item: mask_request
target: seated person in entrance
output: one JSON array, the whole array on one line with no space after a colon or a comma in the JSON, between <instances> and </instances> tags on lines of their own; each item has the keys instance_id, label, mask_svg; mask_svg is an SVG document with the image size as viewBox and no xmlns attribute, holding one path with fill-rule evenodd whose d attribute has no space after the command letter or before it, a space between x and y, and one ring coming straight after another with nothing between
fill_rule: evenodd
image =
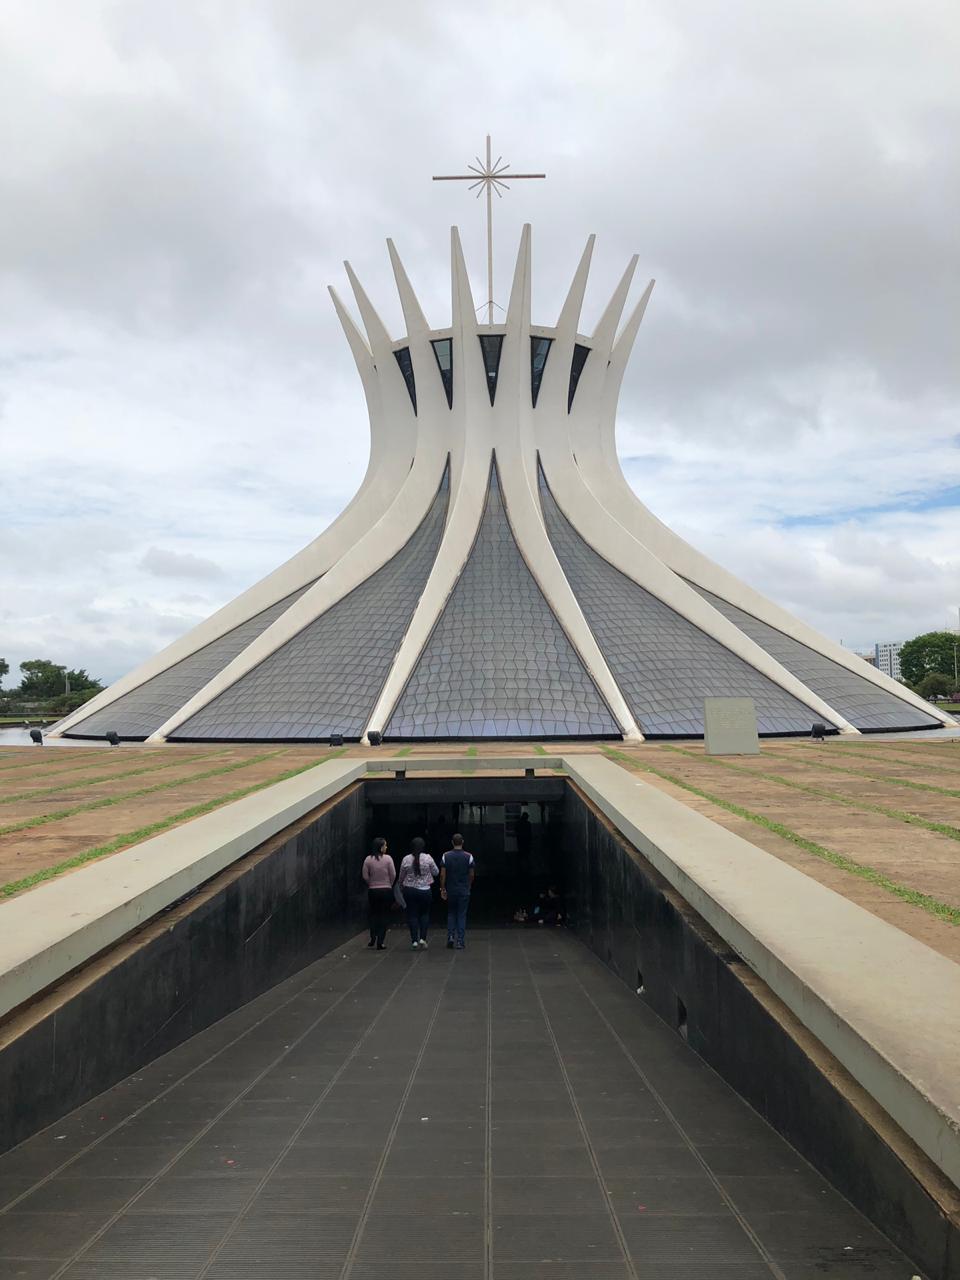
<instances>
[{"instance_id":1,"label":"seated person in entrance","mask_svg":"<svg viewBox=\"0 0 960 1280\"><path fill-rule=\"evenodd\" d=\"M550 885L547 890L540 894L536 910L538 925L555 927L563 923L563 901L558 888L554 885Z\"/></svg>"}]
</instances>

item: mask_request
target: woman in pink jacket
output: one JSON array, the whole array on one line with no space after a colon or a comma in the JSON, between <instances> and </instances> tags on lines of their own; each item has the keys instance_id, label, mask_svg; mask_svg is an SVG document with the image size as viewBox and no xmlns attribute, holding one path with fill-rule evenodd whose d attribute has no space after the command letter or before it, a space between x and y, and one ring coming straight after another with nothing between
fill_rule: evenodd
<instances>
[{"instance_id":1,"label":"woman in pink jacket","mask_svg":"<svg viewBox=\"0 0 960 1280\"><path fill-rule=\"evenodd\" d=\"M393 897L393 887L397 872L392 859L387 852L387 841L380 836L373 840L372 852L363 862L362 875L368 890L370 940L367 947L375 946L379 950L385 949L385 939Z\"/></svg>"}]
</instances>

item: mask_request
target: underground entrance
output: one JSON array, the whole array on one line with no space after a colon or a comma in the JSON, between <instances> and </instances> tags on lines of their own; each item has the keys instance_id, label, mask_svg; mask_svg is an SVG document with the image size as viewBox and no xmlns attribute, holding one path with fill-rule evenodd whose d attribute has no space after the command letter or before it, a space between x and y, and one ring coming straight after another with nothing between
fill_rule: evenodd
<instances>
[{"instance_id":1,"label":"underground entrance","mask_svg":"<svg viewBox=\"0 0 960 1280\"><path fill-rule=\"evenodd\" d=\"M477 875L471 900L469 923L471 927L514 924L519 913L534 921L544 912L545 895L556 895L565 905L571 897L567 885L564 833L565 779L425 779L413 777L401 780L385 779L364 783L367 837L385 836L397 868L414 837L421 837L438 864L454 833L463 834L465 846L476 858ZM432 918L434 928L445 923L444 905L436 900Z\"/></svg>"},{"instance_id":2,"label":"underground entrance","mask_svg":"<svg viewBox=\"0 0 960 1280\"><path fill-rule=\"evenodd\" d=\"M365 777L350 784L0 1025L0 1153L36 1134L37 1158L58 1158L55 1138L37 1131L108 1090L111 1107L90 1103L97 1124L111 1120L112 1107L135 1106L134 1126L175 1088L174 1123L196 1114L209 1126L210 1100L190 1093L194 1076L218 1096L249 1075L239 1107L281 1105L263 1131L312 1100L323 1071L346 1071L345 1116L381 1071L388 1081L383 1115L396 1111L397 1064L378 1065L379 1055L407 1053L409 1020L443 996L435 1058L426 1059L425 1077L443 1081L477 1068L493 1079L469 1081L469 1099L488 1097L493 1110L492 1169L497 1170L497 1135L545 1110L547 1128L595 1130L597 1167L620 1161L617 1131L632 1126L642 1147L641 1103L687 1115L693 1150L729 1163L715 1181L784 1172L775 1162L803 1157L934 1277L947 1276L938 1262L958 1240L936 1172L746 964L566 775L422 777L412 771L405 777ZM466 957L454 957L441 948L414 957L400 944L381 961L364 948L365 902L358 869L374 835L385 835L397 862L417 835L437 858L459 830L479 863ZM373 1074L357 1078L349 1055L357 1030L352 991L382 986L381 1027L356 1061ZM513 919L518 908L532 909L552 884L563 898L567 927L554 933ZM703 1076L704 1062L754 1109L749 1115ZM648 1173L655 1178L680 1159L669 1142ZM409 966L413 999L388 997ZM776 1145L754 1112L787 1139L795 1154ZM541 1097L541 1072L552 1063L552 1097ZM326 1005L345 1011L320 1031ZM182 1061L183 1084L171 1085L169 1072ZM270 1051L280 1065L261 1071L261 1057ZM437 901L432 921L442 931L444 908ZM457 1050L457 1038L468 1030L476 1042ZM344 1045L343 1067L329 1064Z\"/></svg>"}]
</instances>

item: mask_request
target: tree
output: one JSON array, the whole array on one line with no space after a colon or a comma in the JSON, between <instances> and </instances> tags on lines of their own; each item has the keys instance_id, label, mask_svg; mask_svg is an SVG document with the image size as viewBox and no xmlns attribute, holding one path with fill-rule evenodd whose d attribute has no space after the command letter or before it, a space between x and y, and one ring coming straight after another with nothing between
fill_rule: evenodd
<instances>
[{"instance_id":1,"label":"tree","mask_svg":"<svg viewBox=\"0 0 960 1280\"><path fill-rule=\"evenodd\" d=\"M66 668L48 660L36 659L23 662L19 665L22 677L18 692L23 698L42 699L55 697L65 691L65 682Z\"/></svg>"},{"instance_id":2,"label":"tree","mask_svg":"<svg viewBox=\"0 0 960 1280\"><path fill-rule=\"evenodd\" d=\"M6 659L0 658L0 685L2 685L3 678L8 674L10 669L8 661Z\"/></svg>"},{"instance_id":3,"label":"tree","mask_svg":"<svg viewBox=\"0 0 960 1280\"><path fill-rule=\"evenodd\" d=\"M955 682L952 676L945 675L938 672L930 672L921 679L916 688L920 696L928 700L940 697L949 697L954 691Z\"/></svg>"},{"instance_id":4,"label":"tree","mask_svg":"<svg viewBox=\"0 0 960 1280\"><path fill-rule=\"evenodd\" d=\"M58 714L65 714L76 710L96 695L100 688L96 687L89 687L67 694L62 694L57 698L52 700L48 707L49 711Z\"/></svg>"},{"instance_id":5,"label":"tree","mask_svg":"<svg viewBox=\"0 0 960 1280\"><path fill-rule=\"evenodd\" d=\"M955 651L960 642L960 637L948 631L940 631L922 634L904 643L900 651L900 664L902 678L911 685L918 685L928 673L938 673L953 680L955 675Z\"/></svg>"},{"instance_id":6,"label":"tree","mask_svg":"<svg viewBox=\"0 0 960 1280\"><path fill-rule=\"evenodd\" d=\"M25 699L46 699L60 697L66 693L68 681L70 693L84 692L88 698L103 688L103 684L84 669L70 669L45 659L34 659L19 664L22 675L21 685L16 692Z\"/></svg>"},{"instance_id":7,"label":"tree","mask_svg":"<svg viewBox=\"0 0 960 1280\"><path fill-rule=\"evenodd\" d=\"M99 692L103 687L102 683L95 678L90 676L85 669L71 670L66 671L66 678L69 683L71 692L85 692L89 697L92 692Z\"/></svg>"},{"instance_id":8,"label":"tree","mask_svg":"<svg viewBox=\"0 0 960 1280\"><path fill-rule=\"evenodd\" d=\"M54 699L62 700L69 690L69 695L82 694L81 704L103 688L103 684L84 669L70 669L45 659L35 659L20 663L21 681L19 688L5 695L9 699L36 702Z\"/></svg>"}]
</instances>

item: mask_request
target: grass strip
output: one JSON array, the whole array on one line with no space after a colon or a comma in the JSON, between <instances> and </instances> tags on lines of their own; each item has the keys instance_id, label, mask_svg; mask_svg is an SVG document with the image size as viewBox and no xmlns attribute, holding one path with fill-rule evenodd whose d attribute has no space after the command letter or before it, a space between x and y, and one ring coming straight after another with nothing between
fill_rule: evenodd
<instances>
[{"instance_id":1,"label":"grass strip","mask_svg":"<svg viewBox=\"0 0 960 1280\"><path fill-rule=\"evenodd\" d=\"M104 765L102 759L98 759L99 753L86 752L81 749L86 758L63 768L47 767L41 767L36 780L40 780L45 771L48 777L58 777L67 773L73 773L80 769ZM213 751L206 751L194 756L184 758L197 760L210 758L215 755L222 754L226 748L222 746ZM21 764L8 767L7 772L19 771L23 769L36 768L36 761L29 764ZM156 768L169 767L165 765L155 765Z\"/></svg>"},{"instance_id":2,"label":"grass strip","mask_svg":"<svg viewBox=\"0 0 960 1280\"><path fill-rule=\"evenodd\" d=\"M22 756L26 748L19 748L18 763L0 766L3 772L13 772L40 767L41 771L47 771L51 777L99 763L98 756L110 753L108 748L93 750L87 748L67 749L66 758L77 757L76 762L63 768L57 768L62 751L56 749L48 751L41 750L39 754L33 754L29 762L23 760ZM41 760L52 761L52 764L40 765Z\"/></svg>"},{"instance_id":3,"label":"grass strip","mask_svg":"<svg viewBox=\"0 0 960 1280\"><path fill-rule=\"evenodd\" d=\"M393 758L401 758L410 755L412 748L411 746L406 746L393 753Z\"/></svg>"},{"instance_id":4,"label":"grass strip","mask_svg":"<svg viewBox=\"0 0 960 1280\"><path fill-rule=\"evenodd\" d=\"M938 794L950 797L960 797L960 789L952 789L888 775L869 773L860 770L829 763L822 759L818 760L803 758L800 762L807 767L818 768L851 776L867 781L880 781L885 783ZM786 760L790 758L784 753L775 752L771 754Z\"/></svg>"},{"instance_id":5,"label":"grass strip","mask_svg":"<svg viewBox=\"0 0 960 1280\"><path fill-rule=\"evenodd\" d=\"M55 878L61 874L143 841L181 823L204 815L218 808L296 776L333 758L342 753L336 752L321 759L283 772L273 777L184 810L141 828L121 835L108 842L88 849L54 866L40 870L27 877L0 885L0 896L9 897L42 882Z\"/></svg>"},{"instance_id":6,"label":"grass strip","mask_svg":"<svg viewBox=\"0 0 960 1280\"><path fill-rule=\"evenodd\" d=\"M948 757L960 758L960 740L914 740L915 745L903 740L889 741L873 741L869 739L874 735L862 735L859 740L848 741L837 735L827 739L831 748L853 751L883 752L889 754L894 750L906 752L906 757L896 757L917 759L922 754L942 761ZM810 743L801 743L808 749L819 749Z\"/></svg>"},{"instance_id":7,"label":"grass strip","mask_svg":"<svg viewBox=\"0 0 960 1280\"><path fill-rule=\"evenodd\" d=\"M477 746L473 745L473 746L468 747L465 753L467 757L475 757L479 755L479 751Z\"/></svg>"},{"instance_id":8,"label":"grass strip","mask_svg":"<svg viewBox=\"0 0 960 1280\"><path fill-rule=\"evenodd\" d=\"M910 812L854 799L825 789L794 781L779 775L752 769L710 756L700 756L681 748L660 744L664 749L699 762L704 762L750 777L769 781L818 798L822 798L857 810L875 813L913 825L917 825L960 842L960 828L949 824L937 823Z\"/></svg>"},{"instance_id":9,"label":"grass strip","mask_svg":"<svg viewBox=\"0 0 960 1280\"><path fill-rule=\"evenodd\" d=\"M946 773L953 777L957 776L955 770L944 767L950 758L960 770L960 749L949 755L940 755L932 746L925 746L923 755L916 751L910 751L905 755L894 755L892 746L882 746L877 742L864 742L863 746L857 746L852 742L839 742L835 739L828 739L827 751L833 748L844 748L856 751L870 751L874 756L867 755L867 760L873 759L876 763L878 750L884 760L889 760L893 764L910 765L914 768L923 768L935 773ZM817 751L822 754L824 744L816 746L811 742L800 742L799 748L804 751Z\"/></svg>"},{"instance_id":10,"label":"grass strip","mask_svg":"<svg viewBox=\"0 0 960 1280\"><path fill-rule=\"evenodd\" d=\"M212 777L238 770L271 758L276 752L272 751L182 778L170 780L151 786L113 796L109 796L42 815L38 815L15 823L0 827L0 837L65 819L80 813L104 808L166 790L193 783Z\"/></svg>"},{"instance_id":11,"label":"grass strip","mask_svg":"<svg viewBox=\"0 0 960 1280\"><path fill-rule=\"evenodd\" d=\"M151 763L134 769L93 777L83 777L76 781L49 787L35 789L0 797L0 805L57 794L63 791L142 775L184 765L184 760L172 758L162 763ZM223 754L221 751L206 753L201 758L208 758L212 755Z\"/></svg>"},{"instance_id":12,"label":"grass strip","mask_svg":"<svg viewBox=\"0 0 960 1280\"><path fill-rule=\"evenodd\" d=\"M534 744L532 748L535 753L545 757L548 753L544 747L538 744Z\"/></svg>"},{"instance_id":13,"label":"grass strip","mask_svg":"<svg viewBox=\"0 0 960 1280\"><path fill-rule=\"evenodd\" d=\"M954 925L960 924L960 908L951 906L929 895L902 885L874 867L861 863L806 838L784 825L697 787L681 778L613 749L602 748L605 755L638 770L650 773L733 814L777 835L821 860L871 883L902 900Z\"/></svg>"}]
</instances>

